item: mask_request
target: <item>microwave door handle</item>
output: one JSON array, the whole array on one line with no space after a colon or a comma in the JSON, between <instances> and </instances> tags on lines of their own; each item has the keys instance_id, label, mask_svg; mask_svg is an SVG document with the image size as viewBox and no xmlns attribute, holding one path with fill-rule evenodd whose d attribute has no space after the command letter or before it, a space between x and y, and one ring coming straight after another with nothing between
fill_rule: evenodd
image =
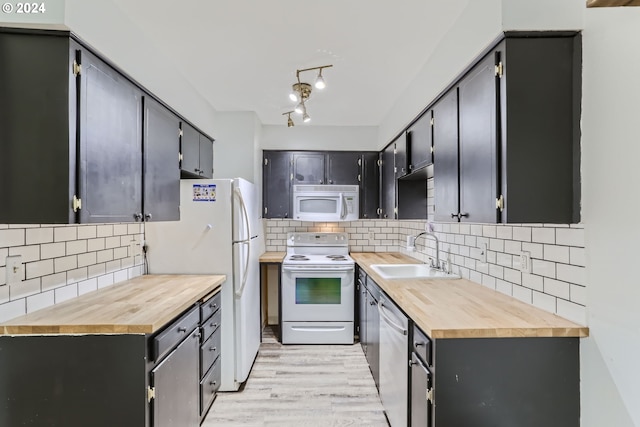
<instances>
[{"instance_id":1,"label":"microwave door handle","mask_svg":"<svg viewBox=\"0 0 640 427\"><path fill-rule=\"evenodd\" d=\"M343 193L340 193L341 209L341 211L340 218L343 219L346 217L347 213L347 209L346 198L345 198Z\"/></svg>"}]
</instances>

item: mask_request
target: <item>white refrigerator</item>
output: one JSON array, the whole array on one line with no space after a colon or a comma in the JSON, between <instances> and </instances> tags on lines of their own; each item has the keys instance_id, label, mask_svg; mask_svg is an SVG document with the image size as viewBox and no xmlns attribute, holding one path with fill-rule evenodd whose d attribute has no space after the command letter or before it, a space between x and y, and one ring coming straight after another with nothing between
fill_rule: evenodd
<instances>
[{"instance_id":1,"label":"white refrigerator","mask_svg":"<svg viewBox=\"0 0 640 427\"><path fill-rule=\"evenodd\" d=\"M247 378L258 351L261 338L261 323L259 269L259 257L264 251L264 243L258 193L254 184L241 178L208 180L194 179L181 181L180 221L166 222L150 222L145 225L145 238L147 246L148 270L150 274L223 274L228 277L221 290L221 391L235 391Z\"/></svg>"}]
</instances>

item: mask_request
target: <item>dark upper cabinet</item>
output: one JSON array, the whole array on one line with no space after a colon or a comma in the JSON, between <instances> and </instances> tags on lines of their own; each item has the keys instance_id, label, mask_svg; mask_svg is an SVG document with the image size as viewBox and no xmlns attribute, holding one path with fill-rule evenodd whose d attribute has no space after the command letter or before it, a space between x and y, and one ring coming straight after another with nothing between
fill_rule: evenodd
<instances>
[{"instance_id":1,"label":"dark upper cabinet","mask_svg":"<svg viewBox=\"0 0 640 427\"><path fill-rule=\"evenodd\" d=\"M346 185L359 185L361 178L361 172L362 154L358 152L330 152L326 154L326 167L325 184Z\"/></svg>"},{"instance_id":2,"label":"dark upper cabinet","mask_svg":"<svg viewBox=\"0 0 640 427\"><path fill-rule=\"evenodd\" d=\"M458 86L459 106L459 171L460 182L459 193L460 200L459 217L461 222L494 223L498 221L499 209L495 209L498 190L497 121L496 89L498 77L495 72L497 62L494 55L489 54L462 79Z\"/></svg>"},{"instance_id":3,"label":"dark upper cabinet","mask_svg":"<svg viewBox=\"0 0 640 427\"><path fill-rule=\"evenodd\" d=\"M458 95L457 88L453 88L433 106L433 116L434 122L433 133L434 155L434 177L435 221L446 221L457 220L457 215L459 211L459 185L458 152Z\"/></svg>"},{"instance_id":4,"label":"dark upper cabinet","mask_svg":"<svg viewBox=\"0 0 640 427\"><path fill-rule=\"evenodd\" d=\"M181 158L180 169L184 178L212 178L213 174L213 141L203 135L188 123L182 121L181 126L180 148Z\"/></svg>"},{"instance_id":5,"label":"dark upper cabinet","mask_svg":"<svg viewBox=\"0 0 640 427\"><path fill-rule=\"evenodd\" d=\"M298 152L293 154L293 184L328 184L325 180L325 153L309 152Z\"/></svg>"},{"instance_id":6,"label":"dark upper cabinet","mask_svg":"<svg viewBox=\"0 0 640 427\"><path fill-rule=\"evenodd\" d=\"M381 155L382 159L381 170L381 212L380 217L387 219L396 219L396 185L395 162L395 157L394 153L395 149L395 140L383 150Z\"/></svg>"},{"instance_id":7,"label":"dark upper cabinet","mask_svg":"<svg viewBox=\"0 0 640 427\"><path fill-rule=\"evenodd\" d=\"M404 131L401 135L396 138L394 142L395 144L394 160L395 176L397 178L403 177L409 173L408 143L407 136Z\"/></svg>"},{"instance_id":8,"label":"dark upper cabinet","mask_svg":"<svg viewBox=\"0 0 640 427\"><path fill-rule=\"evenodd\" d=\"M263 153L263 217L268 218L291 218L292 177L291 166L293 154L287 151L265 151Z\"/></svg>"},{"instance_id":9,"label":"dark upper cabinet","mask_svg":"<svg viewBox=\"0 0 640 427\"><path fill-rule=\"evenodd\" d=\"M380 183L380 164L379 159L381 155L377 152L365 152L361 154L360 171L359 175L360 181L360 217L365 219L378 218L380 203L379 193Z\"/></svg>"},{"instance_id":10,"label":"dark upper cabinet","mask_svg":"<svg viewBox=\"0 0 640 427\"><path fill-rule=\"evenodd\" d=\"M433 163L432 128L432 110L427 110L407 129L406 133L407 141L407 145L409 149L409 174L415 171Z\"/></svg>"},{"instance_id":11,"label":"dark upper cabinet","mask_svg":"<svg viewBox=\"0 0 640 427\"><path fill-rule=\"evenodd\" d=\"M579 144L581 42L580 34L570 32L516 33L509 33L458 80L434 106L434 183L436 220L484 223L571 223L580 221L580 151ZM458 98L458 120L453 122L454 93Z\"/></svg>"},{"instance_id":12,"label":"dark upper cabinet","mask_svg":"<svg viewBox=\"0 0 640 427\"><path fill-rule=\"evenodd\" d=\"M145 221L159 221L180 220L180 191L179 144L179 134L180 118L152 98L147 96L144 100L144 129L143 140L144 164L143 175L144 189L143 212Z\"/></svg>"},{"instance_id":13,"label":"dark upper cabinet","mask_svg":"<svg viewBox=\"0 0 640 427\"><path fill-rule=\"evenodd\" d=\"M82 207L80 211L80 222L124 222L142 219L142 152L141 148L142 132L142 92L127 79L86 50L80 48L79 52L82 69L80 78L79 133L80 137L79 152L80 161L79 174L80 179L79 195L82 200Z\"/></svg>"}]
</instances>

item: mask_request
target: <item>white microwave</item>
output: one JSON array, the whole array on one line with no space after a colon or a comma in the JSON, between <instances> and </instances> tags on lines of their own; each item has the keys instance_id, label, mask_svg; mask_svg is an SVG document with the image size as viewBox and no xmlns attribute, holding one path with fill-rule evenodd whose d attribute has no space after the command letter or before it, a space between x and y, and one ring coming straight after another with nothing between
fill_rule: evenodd
<instances>
[{"instance_id":1,"label":"white microwave","mask_svg":"<svg viewBox=\"0 0 640 427\"><path fill-rule=\"evenodd\" d=\"M359 220L359 185L293 185L293 207L294 215L293 219L303 221L321 221L325 222L348 221Z\"/></svg>"}]
</instances>

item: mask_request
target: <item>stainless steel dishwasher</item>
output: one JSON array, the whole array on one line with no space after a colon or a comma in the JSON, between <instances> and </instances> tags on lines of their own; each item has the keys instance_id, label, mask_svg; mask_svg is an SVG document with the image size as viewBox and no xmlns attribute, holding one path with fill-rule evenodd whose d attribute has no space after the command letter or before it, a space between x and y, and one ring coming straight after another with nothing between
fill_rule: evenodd
<instances>
[{"instance_id":1,"label":"stainless steel dishwasher","mask_svg":"<svg viewBox=\"0 0 640 427\"><path fill-rule=\"evenodd\" d=\"M381 293L378 305L378 309L380 321L380 378L379 394L391 427L406 427L408 419L407 403L408 399L408 323L408 319L392 301L385 295Z\"/></svg>"}]
</instances>

